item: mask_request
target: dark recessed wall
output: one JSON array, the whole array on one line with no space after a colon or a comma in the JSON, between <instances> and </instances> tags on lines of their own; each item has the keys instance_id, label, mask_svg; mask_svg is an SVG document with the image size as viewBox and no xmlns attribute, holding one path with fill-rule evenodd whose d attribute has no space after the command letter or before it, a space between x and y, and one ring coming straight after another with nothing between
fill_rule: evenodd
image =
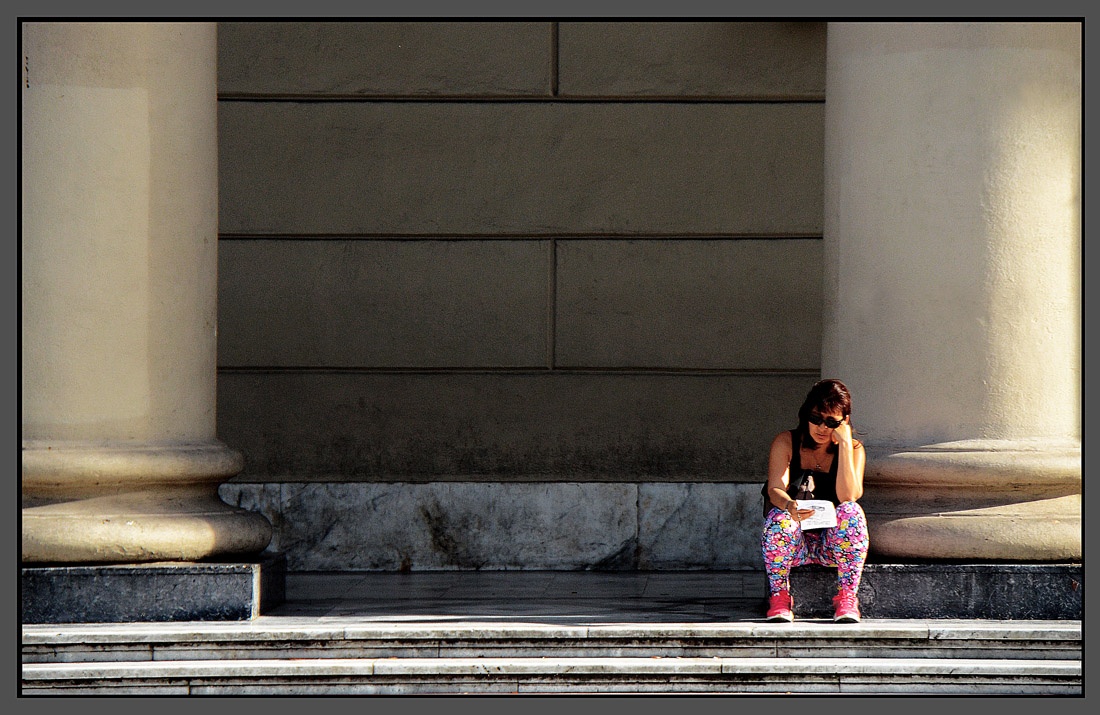
<instances>
[{"instance_id":1,"label":"dark recessed wall","mask_svg":"<svg viewBox=\"0 0 1100 715\"><path fill-rule=\"evenodd\" d=\"M819 376L825 24L778 22L339 22L219 23L220 214L218 436L247 457L241 481L760 481L771 436L791 423L807 387Z\"/></svg>"}]
</instances>

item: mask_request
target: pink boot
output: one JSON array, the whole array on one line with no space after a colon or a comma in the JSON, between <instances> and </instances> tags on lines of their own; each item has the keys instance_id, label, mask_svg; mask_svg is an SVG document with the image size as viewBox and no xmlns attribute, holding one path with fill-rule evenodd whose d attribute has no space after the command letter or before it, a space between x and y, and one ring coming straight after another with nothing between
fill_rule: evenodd
<instances>
[{"instance_id":1,"label":"pink boot","mask_svg":"<svg viewBox=\"0 0 1100 715\"><path fill-rule=\"evenodd\" d=\"M769 609L767 613L767 620L774 622L792 622L794 619L793 610L793 601L788 591L781 591L769 597Z\"/></svg>"},{"instance_id":2,"label":"pink boot","mask_svg":"<svg viewBox=\"0 0 1100 715\"><path fill-rule=\"evenodd\" d=\"M851 590L843 589L833 598L834 612L834 621L840 623L856 623L860 622L860 615L858 598L855 592Z\"/></svg>"}]
</instances>

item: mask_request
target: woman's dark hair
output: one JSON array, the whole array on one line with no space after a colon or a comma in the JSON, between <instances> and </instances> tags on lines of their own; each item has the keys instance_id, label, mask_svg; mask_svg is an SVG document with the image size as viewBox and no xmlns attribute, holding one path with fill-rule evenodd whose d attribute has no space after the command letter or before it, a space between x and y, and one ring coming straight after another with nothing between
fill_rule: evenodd
<instances>
[{"instance_id":1,"label":"woman's dark hair","mask_svg":"<svg viewBox=\"0 0 1100 715\"><path fill-rule=\"evenodd\" d=\"M809 391L798 413L799 420L798 431L801 436L802 447L813 448L815 444L809 433L808 420L810 413L816 409L819 413L840 411L844 417L849 417L851 413L851 398L849 390L840 380L832 379L823 379L814 384ZM827 452L836 452L836 444L830 443L827 448Z\"/></svg>"}]
</instances>

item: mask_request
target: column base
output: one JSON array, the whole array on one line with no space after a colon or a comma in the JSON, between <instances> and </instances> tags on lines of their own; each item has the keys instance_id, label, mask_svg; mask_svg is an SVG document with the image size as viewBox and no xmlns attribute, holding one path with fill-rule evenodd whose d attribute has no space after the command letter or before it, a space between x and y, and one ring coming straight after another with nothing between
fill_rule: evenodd
<instances>
[{"instance_id":1,"label":"column base","mask_svg":"<svg viewBox=\"0 0 1100 715\"><path fill-rule=\"evenodd\" d=\"M204 563L167 562L135 565L24 567L21 572L22 620L24 624L47 623L99 623L185 621L251 620L285 601L286 560L282 554L265 554L263 559L252 562L231 561Z\"/></svg>"},{"instance_id":2,"label":"column base","mask_svg":"<svg viewBox=\"0 0 1100 715\"><path fill-rule=\"evenodd\" d=\"M923 446L902 451L868 447L864 497L859 501L867 515L871 554L880 559L894 558L936 560L1072 562L1082 559L1081 482L1080 444L1053 445L1040 443L974 440Z\"/></svg>"},{"instance_id":3,"label":"column base","mask_svg":"<svg viewBox=\"0 0 1100 715\"><path fill-rule=\"evenodd\" d=\"M154 445L23 444L22 456L22 560L24 564L127 563L162 561L196 561L258 554L268 546L273 531L269 522L260 514L226 504L218 496L219 485L243 469L243 456L219 443Z\"/></svg>"}]
</instances>

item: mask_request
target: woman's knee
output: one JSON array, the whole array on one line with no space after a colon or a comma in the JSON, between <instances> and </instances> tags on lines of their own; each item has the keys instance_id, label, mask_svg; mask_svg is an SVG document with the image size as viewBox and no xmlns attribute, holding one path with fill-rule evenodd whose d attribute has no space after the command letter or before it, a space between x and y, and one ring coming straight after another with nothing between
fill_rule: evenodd
<instances>
[{"instance_id":1,"label":"woman's knee","mask_svg":"<svg viewBox=\"0 0 1100 715\"><path fill-rule=\"evenodd\" d=\"M855 517L865 520L865 513L857 501L844 501L839 503L836 509L838 516Z\"/></svg>"},{"instance_id":2,"label":"woman's knee","mask_svg":"<svg viewBox=\"0 0 1100 715\"><path fill-rule=\"evenodd\" d=\"M789 538L793 538L801 532L800 525L785 512L774 507L765 519L763 526L763 532L765 535L770 534L784 534Z\"/></svg>"},{"instance_id":3,"label":"woman's knee","mask_svg":"<svg viewBox=\"0 0 1100 715\"><path fill-rule=\"evenodd\" d=\"M829 548L851 553L856 555L865 554L868 548L867 527L865 514L857 502L841 502L837 509L838 525L829 530L827 541Z\"/></svg>"},{"instance_id":4,"label":"woman's knee","mask_svg":"<svg viewBox=\"0 0 1100 715\"><path fill-rule=\"evenodd\" d=\"M854 529L865 532L867 524L866 516L861 506L852 500L847 502L843 502L837 506L837 512L838 528L845 530L849 530Z\"/></svg>"}]
</instances>

